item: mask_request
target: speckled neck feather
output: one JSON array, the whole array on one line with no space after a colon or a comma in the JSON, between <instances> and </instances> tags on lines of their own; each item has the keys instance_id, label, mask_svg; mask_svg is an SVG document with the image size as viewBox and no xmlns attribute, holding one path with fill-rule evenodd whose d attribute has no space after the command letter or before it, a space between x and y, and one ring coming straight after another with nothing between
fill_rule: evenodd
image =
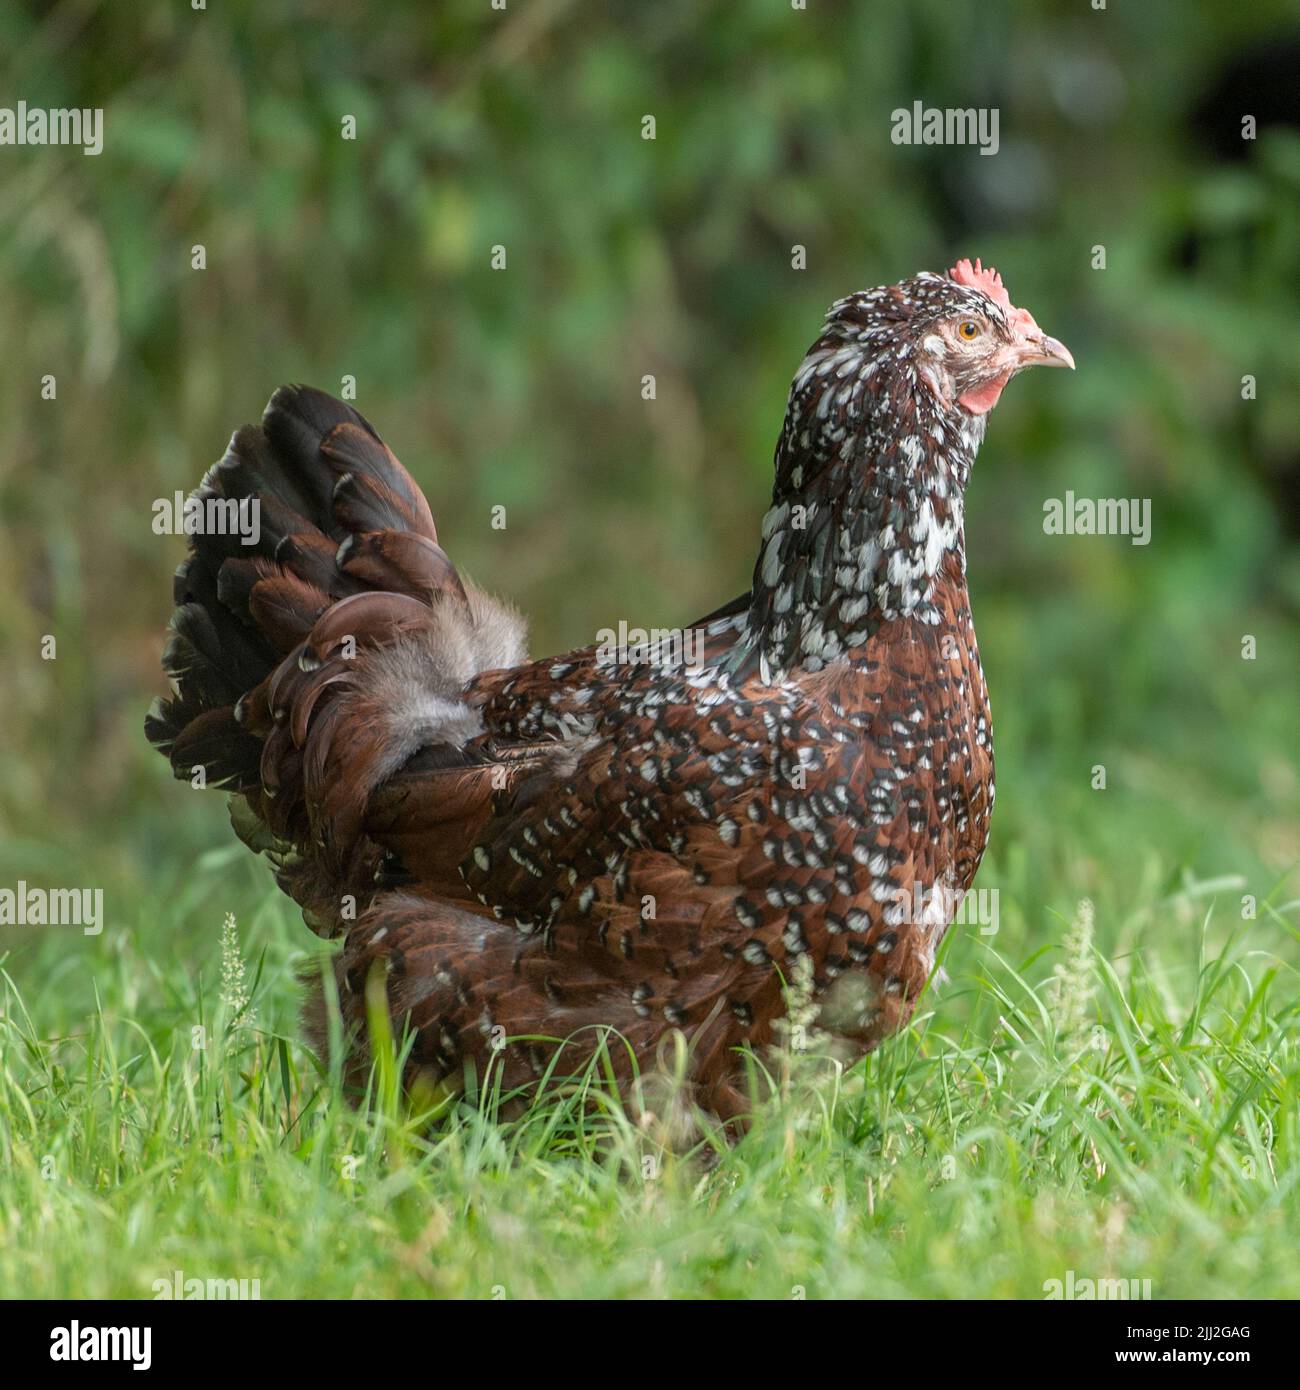
<instances>
[{"instance_id":1,"label":"speckled neck feather","mask_svg":"<svg viewBox=\"0 0 1300 1390\"><path fill-rule=\"evenodd\" d=\"M903 616L934 624L939 618L931 596L945 554L954 551L964 569L963 503L965 486L985 430L986 416L971 414L946 398L942 384L920 364L919 346L937 319L977 308L985 314L998 310L979 286L964 286L944 276L923 274L898 284L856 294L833 304L823 329L794 376L778 447L772 505L764 519L748 617L731 664L735 672L759 672L765 681L778 681L795 668L815 671L860 649L883 623Z\"/></svg>"}]
</instances>

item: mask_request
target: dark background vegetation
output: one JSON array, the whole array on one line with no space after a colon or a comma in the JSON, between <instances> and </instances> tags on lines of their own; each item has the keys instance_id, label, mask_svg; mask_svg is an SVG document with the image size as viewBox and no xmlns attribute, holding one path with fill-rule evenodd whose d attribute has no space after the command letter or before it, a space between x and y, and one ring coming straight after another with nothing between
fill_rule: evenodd
<instances>
[{"instance_id":1,"label":"dark background vegetation","mask_svg":"<svg viewBox=\"0 0 1300 1390\"><path fill-rule=\"evenodd\" d=\"M1295 96L1300 38L1289 3L937 3L575 3L553 0L358 3L216 0L201 14L184 3L0 3L0 104L104 106L105 150L0 148L0 516L3 751L0 755L0 880L105 886L110 929L101 939L9 932L10 969L70 1018L91 987L78 959L135 949L182 967L211 959L222 911L261 909L286 954L306 935L273 903L266 872L229 844L221 800L174 784L141 736L183 541L152 533L152 499L189 487L281 381L358 382L358 402L425 488L452 557L532 615L534 651L567 649L620 620L662 626L690 620L746 587L788 382L828 303L845 293L977 254L1001 268L1013 297L1074 350L1080 370L1018 380L999 406L969 494L972 593L995 712L1000 797L981 886L1004 888L1000 948L1019 960L1055 940L1078 895L1095 896L1104 947L1117 957L1186 923L1186 951L1215 897L1214 931L1238 927L1242 892L1284 909L1247 928L1250 946L1286 950L1300 839L1295 761L1300 591L1300 141ZM889 112L914 102L999 107L1001 152L892 146ZM1065 493L1152 498L1153 542L1044 536L1042 503ZM149 933L162 898L192 923L193 941ZM1260 117L1258 140L1240 139L1244 113ZM42 635L58 637L58 660L39 660ZM58 377L57 401L39 398L44 373ZM658 400L641 400L643 374L658 377ZM508 270L489 268L495 243L508 248ZM207 270L190 269L192 244L207 247ZM1258 660L1241 660L1243 634L1258 638ZM657 117L657 140L640 139L642 115ZM792 245L807 247L807 270L791 270Z\"/></svg>"}]
</instances>

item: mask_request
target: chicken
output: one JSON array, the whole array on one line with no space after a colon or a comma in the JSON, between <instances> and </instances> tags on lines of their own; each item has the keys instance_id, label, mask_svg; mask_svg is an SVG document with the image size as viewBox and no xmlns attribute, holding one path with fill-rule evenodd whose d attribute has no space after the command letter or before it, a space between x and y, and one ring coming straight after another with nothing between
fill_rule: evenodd
<instances>
[{"instance_id":1,"label":"chicken","mask_svg":"<svg viewBox=\"0 0 1300 1390\"><path fill-rule=\"evenodd\" d=\"M280 388L258 426L240 429L194 495L198 517L258 503L257 544L216 525L197 531L174 583L176 608L164 660L175 693L151 708L145 730L182 780L228 790L236 833L266 857L316 933L343 938L334 973L355 1068L367 1065L367 982L382 980L394 1034L412 1031L405 1082L446 1094L491 1070L505 1088L527 1090L567 1038L561 1072L574 1073L611 1028L627 1043L610 1049L619 1076L649 1065L670 1029L686 1036L695 1100L723 1120L748 1113L744 1052L771 1042L800 958L826 1030L856 1056L907 1022L986 845L994 794L990 716L966 587L963 496L990 412L1010 378L1029 364L1074 366L1069 352L1012 303L997 273L964 260L945 275L928 273L838 300L795 375L775 456L776 480L749 592L682 631L629 650L594 645L544 660L529 659L521 616L457 574L420 490L364 418L349 406L305 386Z\"/></svg>"}]
</instances>

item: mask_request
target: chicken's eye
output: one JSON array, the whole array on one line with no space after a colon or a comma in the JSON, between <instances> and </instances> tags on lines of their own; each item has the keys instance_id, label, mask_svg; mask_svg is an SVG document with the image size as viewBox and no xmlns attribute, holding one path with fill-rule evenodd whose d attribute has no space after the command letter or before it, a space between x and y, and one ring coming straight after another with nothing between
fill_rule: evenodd
<instances>
[{"instance_id":1,"label":"chicken's eye","mask_svg":"<svg viewBox=\"0 0 1300 1390\"><path fill-rule=\"evenodd\" d=\"M958 327L958 334L963 340L971 341L978 337L980 332L980 328L977 322L969 320L960 323Z\"/></svg>"}]
</instances>

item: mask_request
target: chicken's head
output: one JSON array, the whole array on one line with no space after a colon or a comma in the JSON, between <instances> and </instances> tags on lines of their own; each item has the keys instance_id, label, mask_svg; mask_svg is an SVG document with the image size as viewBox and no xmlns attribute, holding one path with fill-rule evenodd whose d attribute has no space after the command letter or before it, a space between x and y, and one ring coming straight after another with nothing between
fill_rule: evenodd
<instances>
[{"instance_id":1,"label":"chicken's head","mask_svg":"<svg viewBox=\"0 0 1300 1390\"><path fill-rule=\"evenodd\" d=\"M1043 333L1030 312L1012 305L999 273L963 258L947 275L948 292L939 294L935 312L919 338L919 375L946 406L951 401L975 416L987 413L996 403L1008 380L1026 367L1038 365L1075 367L1073 356L1061 342Z\"/></svg>"},{"instance_id":2,"label":"chicken's head","mask_svg":"<svg viewBox=\"0 0 1300 1390\"><path fill-rule=\"evenodd\" d=\"M831 307L822 338L813 348L813 355L836 351L836 379L857 374L867 399L868 413L893 411L892 384L904 382L916 407L923 412L968 419L988 414L1011 377L1030 365L1075 366L1072 355L1061 342L1044 334L1028 311L1013 306L998 272L964 258L945 275L925 272L899 282L848 296Z\"/></svg>"}]
</instances>

